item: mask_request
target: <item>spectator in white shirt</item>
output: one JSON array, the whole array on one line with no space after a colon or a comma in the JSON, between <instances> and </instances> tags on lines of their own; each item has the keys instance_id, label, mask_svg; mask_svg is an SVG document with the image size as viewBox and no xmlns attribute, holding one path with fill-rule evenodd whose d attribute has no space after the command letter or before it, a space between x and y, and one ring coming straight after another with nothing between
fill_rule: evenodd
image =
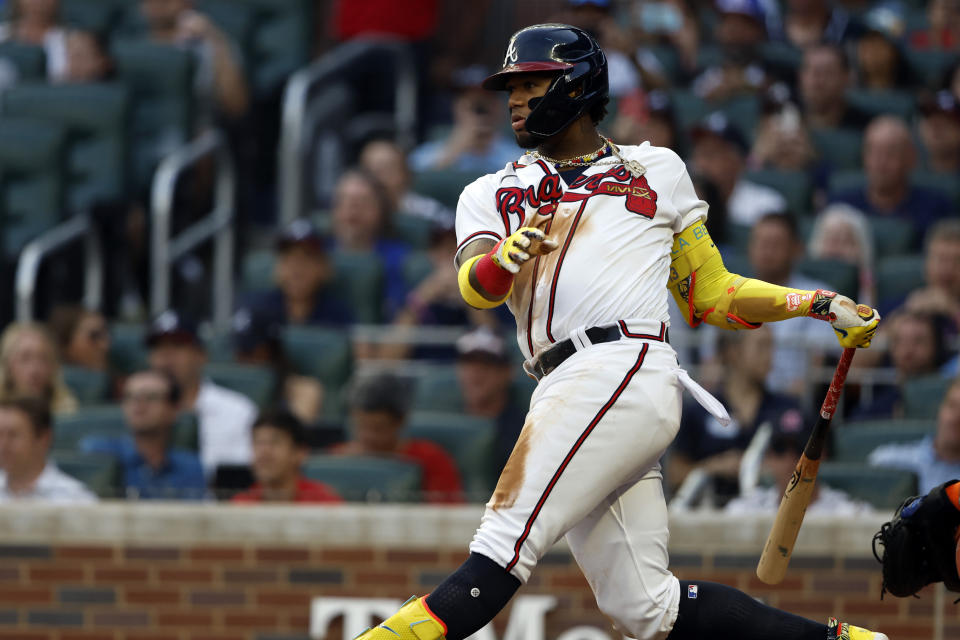
<instances>
[{"instance_id":1,"label":"spectator in white shirt","mask_svg":"<svg viewBox=\"0 0 960 640\"><path fill-rule=\"evenodd\" d=\"M782 422L776 425L764 458L764 469L773 479L773 485L766 487L760 486L753 488L731 500L724 508L725 513L740 515L745 514L772 514L776 513L788 482L793 474L796 463L806 443L809 433L800 423L790 423ZM810 504L805 513L817 515L846 516L862 515L873 511L873 507L869 504L853 498L844 491L832 488L821 481L815 484Z\"/></svg>"},{"instance_id":2,"label":"spectator in white shirt","mask_svg":"<svg viewBox=\"0 0 960 640\"><path fill-rule=\"evenodd\" d=\"M42 399L31 397L15 397L0 401L0 503L16 500L30 500L78 504L96 502L96 496L80 482L59 470L55 464L47 458L52 442L52 429L51 416L46 403Z\"/></svg>"},{"instance_id":3,"label":"spectator in white shirt","mask_svg":"<svg viewBox=\"0 0 960 640\"><path fill-rule=\"evenodd\" d=\"M199 423L199 441L201 461L207 475L212 476L219 465L248 465L252 460L251 435L252 425L257 415L256 405L244 395L217 385L203 375L207 360L206 351L193 322L175 311L168 310L155 318L146 337L151 368L167 371L175 378L182 391L180 410L196 412Z\"/></svg>"}]
</instances>

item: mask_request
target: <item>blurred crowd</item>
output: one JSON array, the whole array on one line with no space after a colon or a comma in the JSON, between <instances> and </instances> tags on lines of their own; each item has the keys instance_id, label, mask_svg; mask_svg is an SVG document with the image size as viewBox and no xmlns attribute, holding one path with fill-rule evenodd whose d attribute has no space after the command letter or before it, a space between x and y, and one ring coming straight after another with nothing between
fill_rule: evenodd
<instances>
[{"instance_id":1,"label":"blurred crowd","mask_svg":"<svg viewBox=\"0 0 960 640\"><path fill-rule=\"evenodd\" d=\"M316 26L311 54L319 57L348 40L387 36L407 43L419 67L418 142L405 148L390 131L367 130L344 160L329 202L319 201L294 222L278 222L273 176L282 82L266 89L256 81L250 43L239 40L212 0L141 0L129 3L98 30L66 20L84 0L6 0L0 31L0 84L9 92L25 85L8 43L42 48L48 85L126 82L118 42L132 39L182 50L194 61L189 137L213 128L228 130L241 181L237 225L241 241L232 327L211 326L196 291L212 287L202 251L178 263L174 307L152 318L145 311L149 293L149 180L97 205L108 246L107 300L101 310L84 309L73 299L79 268L46 272L37 323L9 322L0 341L0 501L24 496L78 502L97 498L326 502L394 499L452 503L486 499L520 431L533 383L521 375L509 312L472 310L461 300L453 267L455 205L461 186L518 158L502 96L481 90L482 79L498 66L508 33L530 22L562 21L596 34L608 55L612 103L600 129L617 143L667 145L684 157L701 197L710 203L709 227L730 271L795 288L836 290L879 309L884 318L874 347L857 355L827 459L835 464L811 510L844 514L871 508L856 482L877 488L876 478L925 491L960 472L960 386L957 382L960 323L960 2L830 0L541 0L495 15L490 3L350 1L310 2ZM775 323L747 333L688 328L677 311L670 332L681 361L726 404L735 422L725 429L693 403L686 407L679 437L663 462L666 484L676 506L773 511L806 437L839 351L827 326L813 319ZM183 141L184 131L134 128L132 142L150 168ZM210 177L201 175L177 199L176 221L185 224L204 205ZM11 300L2 300L5 321L12 317Z\"/></svg>"}]
</instances>

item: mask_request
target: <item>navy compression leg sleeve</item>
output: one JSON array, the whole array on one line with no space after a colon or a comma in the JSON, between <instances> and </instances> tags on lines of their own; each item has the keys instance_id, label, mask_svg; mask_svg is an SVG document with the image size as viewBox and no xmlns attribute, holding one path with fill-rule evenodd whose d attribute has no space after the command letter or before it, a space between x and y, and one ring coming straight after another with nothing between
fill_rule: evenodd
<instances>
[{"instance_id":1,"label":"navy compression leg sleeve","mask_svg":"<svg viewBox=\"0 0 960 640\"><path fill-rule=\"evenodd\" d=\"M426 602L430 610L448 626L446 640L461 640L471 635L491 621L509 601L522 583L498 564L483 555L471 553L467 560L426 597Z\"/></svg>"}]
</instances>

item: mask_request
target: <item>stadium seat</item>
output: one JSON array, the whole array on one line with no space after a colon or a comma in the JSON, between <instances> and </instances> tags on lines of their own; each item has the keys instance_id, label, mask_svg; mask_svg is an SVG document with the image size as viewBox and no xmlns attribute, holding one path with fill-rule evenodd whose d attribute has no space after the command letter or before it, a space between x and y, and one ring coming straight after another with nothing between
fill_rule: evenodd
<instances>
[{"instance_id":1,"label":"stadium seat","mask_svg":"<svg viewBox=\"0 0 960 640\"><path fill-rule=\"evenodd\" d=\"M126 88L119 84L81 84L77 85L55 85L17 86L5 92L3 98L4 110L8 115L44 119L66 127L68 134L68 178L67 205L71 213L82 212L97 202L119 202L124 200L129 192L128 173L128 118L130 107L130 98Z\"/></svg>"},{"instance_id":2,"label":"stadium seat","mask_svg":"<svg viewBox=\"0 0 960 640\"><path fill-rule=\"evenodd\" d=\"M145 325L133 323L114 323L110 325L111 344L109 354L109 361L112 368L124 374L128 374L147 367L147 350L144 343L146 331Z\"/></svg>"},{"instance_id":3,"label":"stadium seat","mask_svg":"<svg viewBox=\"0 0 960 640\"><path fill-rule=\"evenodd\" d=\"M395 459L359 456L314 455L307 460L303 467L303 473L307 478L328 484L340 494L345 500L359 502L416 502L419 498L421 471L418 465L414 463Z\"/></svg>"},{"instance_id":4,"label":"stadium seat","mask_svg":"<svg viewBox=\"0 0 960 640\"><path fill-rule=\"evenodd\" d=\"M913 114L915 103L914 95L908 91L890 90L874 90L854 88L846 90L848 103L873 116L887 114L894 115L909 121Z\"/></svg>"},{"instance_id":5,"label":"stadium seat","mask_svg":"<svg viewBox=\"0 0 960 640\"><path fill-rule=\"evenodd\" d=\"M538 383L521 371L518 371L511 385L511 392L513 400L517 406L525 408L529 407L531 397Z\"/></svg>"},{"instance_id":6,"label":"stadium seat","mask_svg":"<svg viewBox=\"0 0 960 640\"><path fill-rule=\"evenodd\" d=\"M60 10L62 22L69 26L98 33L107 33L119 22L123 14L123 8L127 4L126 0L60 0Z\"/></svg>"},{"instance_id":7,"label":"stadium seat","mask_svg":"<svg viewBox=\"0 0 960 640\"><path fill-rule=\"evenodd\" d=\"M928 420L914 420L893 419L889 420L880 420L853 422L838 426L833 431L833 440L830 459L837 462L865 462L869 454L880 445L915 441L935 431L935 422Z\"/></svg>"},{"instance_id":8,"label":"stadium seat","mask_svg":"<svg viewBox=\"0 0 960 640\"><path fill-rule=\"evenodd\" d=\"M241 393L251 399L259 408L266 408L270 403L277 384L277 380L275 372L269 368L253 365L225 362L208 364L205 369L206 375L217 384Z\"/></svg>"},{"instance_id":9,"label":"stadium seat","mask_svg":"<svg viewBox=\"0 0 960 640\"><path fill-rule=\"evenodd\" d=\"M193 55L188 51L172 46L158 45L136 39L116 42L112 49L118 76L130 89L133 98L131 132L133 143L132 162L135 186L140 190L148 188L155 168L163 156L192 138L194 121L194 80L195 64Z\"/></svg>"},{"instance_id":10,"label":"stadium seat","mask_svg":"<svg viewBox=\"0 0 960 640\"><path fill-rule=\"evenodd\" d=\"M393 235L400 240L406 243L415 249L426 249L429 245L431 233L433 229L433 223L424 218L412 215L401 213L392 216L391 223L393 230Z\"/></svg>"},{"instance_id":11,"label":"stadium seat","mask_svg":"<svg viewBox=\"0 0 960 640\"><path fill-rule=\"evenodd\" d=\"M853 497L871 503L874 508L886 512L897 508L905 498L917 494L917 478L912 472L894 469L870 467L864 464L826 461L819 466L818 481L833 488L844 491Z\"/></svg>"},{"instance_id":12,"label":"stadium seat","mask_svg":"<svg viewBox=\"0 0 960 640\"><path fill-rule=\"evenodd\" d=\"M419 410L439 412L463 412L463 400L457 380L455 365L433 365L428 367L419 368L413 375L414 383L414 396L412 406L413 410Z\"/></svg>"},{"instance_id":13,"label":"stadium seat","mask_svg":"<svg viewBox=\"0 0 960 640\"><path fill-rule=\"evenodd\" d=\"M906 58L914 76L921 79L924 85L932 89L938 89L948 70L960 57L956 50L916 50L908 47L904 50Z\"/></svg>"},{"instance_id":14,"label":"stadium seat","mask_svg":"<svg viewBox=\"0 0 960 640\"><path fill-rule=\"evenodd\" d=\"M255 249L246 251L242 259L240 288L242 293L254 293L268 291L275 286L273 277L275 261L275 254L272 250L264 249Z\"/></svg>"},{"instance_id":15,"label":"stadium seat","mask_svg":"<svg viewBox=\"0 0 960 640\"><path fill-rule=\"evenodd\" d=\"M811 213L811 203L812 185L809 175L802 171L784 171L772 169L768 170L759 170L747 172L744 177L753 182L771 187L783 195L791 212L797 216L803 216Z\"/></svg>"},{"instance_id":16,"label":"stadium seat","mask_svg":"<svg viewBox=\"0 0 960 640\"><path fill-rule=\"evenodd\" d=\"M838 128L840 129L815 129L810 131L811 141L821 160L835 170L848 170L857 169L862 166L862 144L863 134L859 130Z\"/></svg>"},{"instance_id":17,"label":"stadium seat","mask_svg":"<svg viewBox=\"0 0 960 640\"><path fill-rule=\"evenodd\" d=\"M233 336L230 330L218 330L212 328L209 334L201 336L207 353L208 362L222 364L235 362L235 357Z\"/></svg>"},{"instance_id":18,"label":"stadium seat","mask_svg":"<svg viewBox=\"0 0 960 640\"><path fill-rule=\"evenodd\" d=\"M496 431L495 425L492 419L469 416L459 413L431 412L416 412L409 417L405 432L406 437L426 439L439 445L454 458L460 471L464 488L471 500L484 500L489 497L496 480L492 462Z\"/></svg>"},{"instance_id":19,"label":"stadium seat","mask_svg":"<svg viewBox=\"0 0 960 640\"><path fill-rule=\"evenodd\" d=\"M836 170L829 176L828 191L831 195L835 195L864 188L866 181L866 176L862 170Z\"/></svg>"},{"instance_id":20,"label":"stadium seat","mask_svg":"<svg viewBox=\"0 0 960 640\"><path fill-rule=\"evenodd\" d=\"M37 119L2 117L0 121L0 207L3 255L9 258L15 256L27 242L40 233L57 224L65 208L67 130L63 127Z\"/></svg>"},{"instance_id":21,"label":"stadium seat","mask_svg":"<svg viewBox=\"0 0 960 640\"><path fill-rule=\"evenodd\" d=\"M122 472L116 460L111 455L90 453L81 453L66 451L54 451L50 456L60 470L80 481L101 498L107 499L122 497Z\"/></svg>"},{"instance_id":22,"label":"stadium seat","mask_svg":"<svg viewBox=\"0 0 960 640\"><path fill-rule=\"evenodd\" d=\"M474 171L442 170L426 170L416 174L412 188L414 192L435 198L448 207L452 209L456 208L460 195L464 188L482 175Z\"/></svg>"},{"instance_id":23,"label":"stadium seat","mask_svg":"<svg viewBox=\"0 0 960 640\"><path fill-rule=\"evenodd\" d=\"M856 299L859 287L859 271L856 265L837 260L804 258L798 263L796 268L802 274L825 283L838 292L849 297Z\"/></svg>"},{"instance_id":24,"label":"stadium seat","mask_svg":"<svg viewBox=\"0 0 960 640\"><path fill-rule=\"evenodd\" d=\"M8 40L0 44L0 58L6 59L15 69L17 73L17 82L21 83L46 80L46 58L44 50L41 46L26 44Z\"/></svg>"},{"instance_id":25,"label":"stadium seat","mask_svg":"<svg viewBox=\"0 0 960 640\"><path fill-rule=\"evenodd\" d=\"M917 378L911 378L905 382L903 394L905 417L913 419L935 419L942 401L951 382L950 379L937 375L930 375Z\"/></svg>"},{"instance_id":26,"label":"stadium seat","mask_svg":"<svg viewBox=\"0 0 960 640\"><path fill-rule=\"evenodd\" d=\"M909 221L897 218L889 218L873 216L869 219L874 245L875 261L878 256L886 257L903 255L909 253L914 246L915 232L914 227Z\"/></svg>"},{"instance_id":27,"label":"stadium seat","mask_svg":"<svg viewBox=\"0 0 960 640\"><path fill-rule=\"evenodd\" d=\"M910 254L882 258L878 261L875 277L877 285L877 298L880 306L887 306L896 303L907 296L910 292L924 285L924 259L922 255Z\"/></svg>"},{"instance_id":28,"label":"stadium seat","mask_svg":"<svg viewBox=\"0 0 960 640\"><path fill-rule=\"evenodd\" d=\"M802 64L802 50L785 41L777 40L763 42L760 46L760 56L765 61L765 66L780 77L794 77Z\"/></svg>"},{"instance_id":29,"label":"stadium seat","mask_svg":"<svg viewBox=\"0 0 960 640\"><path fill-rule=\"evenodd\" d=\"M331 284L331 294L344 302L346 307L352 311L356 322L376 324L382 322L382 312L384 268L379 257L374 254L338 251L333 254L335 275Z\"/></svg>"},{"instance_id":30,"label":"stadium seat","mask_svg":"<svg viewBox=\"0 0 960 640\"><path fill-rule=\"evenodd\" d=\"M264 95L281 88L290 74L309 63L312 58L315 34L315 2L311 0L241 0L230 4L245 4L254 8L256 18L252 35L250 55L250 71L251 83L256 94Z\"/></svg>"},{"instance_id":31,"label":"stadium seat","mask_svg":"<svg viewBox=\"0 0 960 640\"><path fill-rule=\"evenodd\" d=\"M110 391L110 379L107 373L103 371L98 371L76 366L65 365L61 367L61 372L64 382L77 398L81 405L85 406L101 404L107 401Z\"/></svg>"},{"instance_id":32,"label":"stadium seat","mask_svg":"<svg viewBox=\"0 0 960 640\"><path fill-rule=\"evenodd\" d=\"M916 171L911 178L911 182L915 186L938 191L949 198L954 208L954 212L960 211L960 182L954 174L950 173L935 173L927 171Z\"/></svg>"},{"instance_id":33,"label":"stadium seat","mask_svg":"<svg viewBox=\"0 0 960 640\"><path fill-rule=\"evenodd\" d=\"M413 251L406 258L403 265L403 269L404 281L411 291L433 271L434 265L429 255L424 251Z\"/></svg>"},{"instance_id":34,"label":"stadium seat","mask_svg":"<svg viewBox=\"0 0 960 640\"><path fill-rule=\"evenodd\" d=\"M54 416L54 427L53 449L57 451L76 451L81 441L88 436L113 437L124 437L128 433L125 425L122 408L118 405L98 405L100 406L82 407L72 414ZM183 413L178 417L172 437L172 444L177 447L195 451L199 449L198 429L196 416L191 413Z\"/></svg>"},{"instance_id":35,"label":"stadium seat","mask_svg":"<svg viewBox=\"0 0 960 640\"><path fill-rule=\"evenodd\" d=\"M284 327L282 338L286 356L297 373L316 377L329 389L337 389L345 383L351 374L352 361L350 340L346 331L327 328L296 326Z\"/></svg>"}]
</instances>

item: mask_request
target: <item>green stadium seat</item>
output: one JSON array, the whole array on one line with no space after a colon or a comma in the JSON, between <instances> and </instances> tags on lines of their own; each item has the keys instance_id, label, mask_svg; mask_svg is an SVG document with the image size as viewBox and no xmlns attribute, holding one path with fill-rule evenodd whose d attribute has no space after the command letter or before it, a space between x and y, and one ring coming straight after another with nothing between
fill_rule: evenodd
<instances>
[{"instance_id":1,"label":"green stadium seat","mask_svg":"<svg viewBox=\"0 0 960 640\"><path fill-rule=\"evenodd\" d=\"M848 170L857 169L862 166L862 144L863 136L862 132L854 129L840 129L815 129L810 131L811 141L821 160L825 162L835 170Z\"/></svg>"},{"instance_id":2,"label":"green stadium seat","mask_svg":"<svg viewBox=\"0 0 960 640\"><path fill-rule=\"evenodd\" d=\"M240 287L242 292L249 293L268 291L275 286L274 277L275 254L272 250L264 249L247 250L242 259L241 274L241 282Z\"/></svg>"},{"instance_id":3,"label":"green stadium seat","mask_svg":"<svg viewBox=\"0 0 960 640\"><path fill-rule=\"evenodd\" d=\"M404 432L407 437L426 439L439 445L453 457L461 474L464 489L472 500L487 500L496 480L492 462L496 435L494 420L456 413L423 412L411 414Z\"/></svg>"},{"instance_id":4,"label":"green stadium seat","mask_svg":"<svg viewBox=\"0 0 960 640\"><path fill-rule=\"evenodd\" d=\"M771 169L765 170L751 171L745 174L745 178L753 182L771 187L783 195L791 212L795 215L802 216L811 213L811 204L812 184L808 174L801 171L784 171Z\"/></svg>"},{"instance_id":5,"label":"green stadium seat","mask_svg":"<svg viewBox=\"0 0 960 640\"><path fill-rule=\"evenodd\" d=\"M207 354L208 362L219 364L231 363L235 361L235 353L232 333L228 330L213 330L207 335L203 335L203 341Z\"/></svg>"},{"instance_id":6,"label":"green stadium seat","mask_svg":"<svg viewBox=\"0 0 960 640\"><path fill-rule=\"evenodd\" d=\"M675 82L680 80L681 72L681 63L676 48L670 45L655 45L649 50L663 67L668 79Z\"/></svg>"},{"instance_id":7,"label":"green stadium seat","mask_svg":"<svg viewBox=\"0 0 960 640\"><path fill-rule=\"evenodd\" d=\"M413 409L434 412L462 412L464 407L462 396L457 378L455 365L434 365L420 369L414 376Z\"/></svg>"},{"instance_id":8,"label":"green stadium seat","mask_svg":"<svg viewBox=\"0 0 960 640\"><path fill-rule=\"evenodd\" d=\"M952 380L936 375L912 378L905 382L903 393L904 413L907 418L916 419L935 419L943 399Z\"/></svg>"},{"instance_id":9,"label":"green stadium seat","mask_svg":"<svg viewBox=\"0 0 960 640\"><path fill-rule=\"evenodd\" d=\"M54 426L53 449L57 451L76 451L82 439L90 436L105 437L124 437L128 433L124 420L122 408L118 405L101 405L97 406L82 407L72 414L54 416ZM191 413L183 413L178 417L172 437L172 443L177 447L195 451L199 449L198 429L196 416Z\"/></svg>"},{"instance_id":10,"label":"green stadium seat","mask_svg":"<svg viewBox=\"0 0 960 640\"><path fill-rule=\"evenodd\" d=\"M61 18L64 24L85 30L100 33L107 33L118 23L122 16L126 0L60 0L60 8Z\"/></svg>"},{"instance_id":11,"label":"green stadium seat","mask_svg":"<svg viewBox=\"0 0 960 640\"><path fill-rule=\"evenodd\" d=\"M146 331L144 324L130 323L113 323L110 327L111 342L109 357L111 368L125 374L131 373L147 367L148 361L148 353L144 342Z\"/></svg>"},{"instance_id":12,"label":"green stadium seat","mask_svg":"<svg viewBox=\"0 0 960 640\"><path fill-rule=\"evenodd\" d=\"M913 420L894 419L853 422L836 427L833 431L833 440L830 459L837 462L854 462L863 463L874 449L882 445L916 441L935 431L935 422L928 420Z\"/></svg>"},{"instance_id":13,"label":"green stadium seat","mask_svg":"<svg viewBox=\"0 0 960 640\"><path fill-rule=\"evenodd\" d=\"M261 408L267 408L270 403L277 384L277 378L274 371L266 367L223 362L223 363L208 364L205 369L205 374L217 384L241 393L251 399Z\"/></svg>"},{"instance_id":14,"label":"green stadium seat","mask_svg":"<svg viewBox=\"0 0 960 640\"><path fill-rule=\"evenodd\" d=\"M158 45L145 41L130 40L116 42L112 49L118 76L130 88L133 99L131 133L134 144L132 158L134 181L137 188L143 190L149 187L153 172L163 155L192 138L194 123L194 83L195 61L191 52L172 46Z\"/></svg>"},{"instance_id":15,"label":"green stadium seat","mask_svg":"<svg viewBox=\"0 0 960 640\"><path fill-rule=\"evenodd\" d=\"M466 186L478 178L482 174L472 171L444 170L426 170L416 174L412 188L414 192L435 198L448 207L455 210L461 193Z\"/></svg>"},{"instance_id":16,"label":"green stadium seat","mask_svg":"<svg viewBox=\"0 0 960 640\"><path fill-rule=\"evenodd\" d=\"M36 81L44 81L46 77L46 57L43 47L12 41L0 42L0 58L5 59L14 66L17 72L17 82L22 83Z\"/></svg>"},{"instance_id":17,"label":"green stadium seat","mask_svg":"<svg viewBox=\"0 0 960 640\"><path fill-rule=\"evenodd\" d=\"M80 481L101 498L107 499L122 497L122 472L116 460L111 455L88 453L80 453L65 451L54 451L50 456L60 470Z\"/></svg>"},{"instance_id":18,"label":"green stadium seat","mask_svg":"<svg viewBox=\"0 0 960 640\"><path fill-rule=\"evenodd\" d=\"M531 397L538 383L521 370L516 373L516 376L511 384L511 393L514 401L517 406L526 408L529 407Z\"/></svg>"},{"instance_id":19,"label":"green stadium seat","mask_svg":"<svg viewBox=\"0 0 960 640\"><path fill-rule=\"evenodd\" d=\"M391 224L393 228L393 235L400 240L405 242L415 249L425 249L429 246L430 238L434 226L432 222L424 218L413 215L398 213L392 217Z\"/></svg>"},{"instance_id":20,"label":"green stadium seat","mask_svg":"<svg viewBox=\"0 0 960 640\"><path fill-rule=\"evenodd\" d=\"M351 374L352 364L352 353L350 340L346 331L327 328L294 326L288 326L283 329L282 339L286 356L296 373L316 377L329 389L337 389L345 383Z\"/></svg>"},{"instance_id":21,"label":"green stadium seat","mask_svg":"<svg viewBox=\"0 0 960 640\"><path fill-rule=\"evenodd\" d=\"M0 209L3 253L9 258L16 255L29 240L57 224L65 209L67 131L64 127L38 119L6 117L0 118Z\"/></svg>"},{"instance_id":22,"label":"green stadium seat","mask_svg":"<svg viewBox=\"0 0 960 640\"><path fill-rule=\"evenodd\" d=\"M953 214L960 213L960 182L954 174L946 173L935 173L927 171L919 171L914 173L911 179L912 184L916 186L938 191L949 198L954 207Z\"/></svg>"},{"instance_id":23,"label":"green stadium seat","mask_svg":"<svg viewBox=\"0 0 960 640\"><path fill-rule=\"evenodd\" d=\"M766 67L776 72L781 76L794 76L798 71L802 62L802 50L787 42L781 41L768 41L761 44L760 49L760 55L766 64Z\"/></svg>"},{"instance_id":24,"label":"green stadium seat","mask_svg":"<svg viewBox=\"0 0 960 640\"><path fill-rule=\"evenodd\" d=\"M93 370L77 366L65 365L61 367L61 372L64 382L77 398L82 406L96 405L106 402L110 393L110 377L106 372Z\"/></svg>"},{"instance_id":25,"label":"green stadium seat","mask_svg":"<svg viewBox=\"0 0 960 640\"><path fill-rule=\"evenodd\" d=\"M730 222L727 226L726 232L728 245L737 251L745 255L748 250L750 236L752 231L752 227L748 225L743 225ZM724 258L726 261L726 254Z\"/></svg>"},{"instance_id":26,"label":"green stadium seat","mask_svg":"<svg viewBox=\"0 0 960 640\"><path fill-rule=\"evenodd\" d=\"M433 272L435 266L428 253L424 251L414 251L409 254L404 261L403 268L404 281L411 290Z\"/></svg>"},{"instance_id":27,"label":"green stadium seat","mask_svg":"<svg viewBox=\"0 0 960 640\"><path fill-rule=\"evenodd\" d=\"M897 508L905 498L917 494L917 478L912 472L893 469L870 467L864 464L826 461L819 466L818 481L833 488L844 491L855 498L869 502L877 509L885 512Z\"/></svg>"},{"instance_id":28,"label":"green stadium seat","mask_svg":"<svg viewBox=\"0 0 960 640\"><path fill-rule=\"evenodd\" d=\"M387 458L354 456L314 455L307 460L303 467L303 473L305 477L328 484L340 494L345 500L357 502L416 502L419 498L421 475L420 467L416 463Z\"/></svg>"},{"instance_id":29,"label":"green stadium seat","mask_svg":"<svg viewBox=\"0 0 960 640\"><path fill-rule=\"evenodd\" d=\"M856 299L859 287L859 271L856 265L837 260L821 259L803 259L797 265L797 270L802 274L825 283L838 292L849 297Z\"/></svg>"},{"instance_id":30,"label":"green stadium seat","mask_svg":"<svg viewBox=\"0 0 960 640\"><path fill-rule=\"evenodd\" d=\"M242 60L243 65L249 75L249 53L252 34L256 19L255 13L253 9L236 0L195 0L194 5L196 10L208 16L233 42Z\"/></svg>"},{"instance_id":31,"label":"green stadium seat","mask_svg":"<svg viewBox=\"0 0 960 640\"><path fill-rule=\"evenodd\" d=\"M877 286L877 296L879 303L883 306L895 303L905 297L912 291L924 285L924 259L922 255L913 254L885 257L880 259L877 264L875 279Z\"/></svg>"},{"instance_id":32,"label":"green stadium seat","mask_svg":"<svg viewBox=\"0 0 960 640\"><path fill-rule=\"evenodd\" d=\"M723 261L726 268L730 273L735 273L745 277L752 277L753 269L749 261L746 251L735 251L728 251L723 254Z\"/></svg>"},{"instance_id":33,"label":"green stadium seat","mask_svg":"<svg viewBox=\"0 0 960 640\"><path fill-rule=\"evenodd\" d=\"M942 81L948 70L960 57L957 51L943 50L916 50L906 47L905 52L907 61L911 68L914 76L920 78L924 85L932 89L939 88Z\"/></svg>"},{"instance_id":34,"label":"green stadium seat","mask_svg":"<svg viewBox=\"0 0 960 640\"><path fill-rule=\"evenodd\" d=\"M848 103L873 116L888 114L897 116L909 121L913 114L915 103L914 95L908 91L886 90L848 89L847 96Z\"/></svg>"},{"instance_id":35,"label":"green stadium seat","mask_svg":"<svg viewBox=\"0 0 960 640\"><path fill-rule=\"evenodd\" d=\"M77 85L44 85L15 87L5 92L3 98L5 113L14 116L45 119L66 127L68 134L68 181L67 204L71 212L81 212L97 202L119 202L124 200L129 192L128 173L128 119L130 108L130 98L127 90L122 84L81 84Z\"/></svg>"},{"instance_id":36,"label":"green stadium seat","mask_svg":"<svg viewBox=\"0 0 960 640\"><path fill-rule=\"evenodd\" d=\"M828 189L829 193L833 195L864 188L866 181L866 177L863 171L859 170L845 170L832 173L829 178Z\"/></svg>"},{"instance_id":37,"label":"green stadium seat","mask_svg":"<svg viewBox=\"0 0 960 640\"><path fill-rule=\"evenodd\" d=\"M671 100L677 125L677 129L680 133L681 137L686 138L691 128L713 110L707 102L688 89L676 89L671 92Z\"/></svg>"},{"instance_id":38,"label":"green stadium seat","mask_svg":"<svg viewBox=\"0 0 960 640\"><path fill-rule=\"evenodd\" d=\"M915 228L909 221L897 218L887 218L873 216L869 221L873 237L875 257L901 256L910 252L914 246L915 234Z\"/></svg>"},{"instance_id":39,"label":"green stadium seat","mask_svg":"<svg viewBox=\"0 0 960 640\"><path fill-rule=\"evenodd\" d=\"M281 88L290 74L309 63L312 58L315 35L315 2L311 0L241 0L230 4L246 4L256 10L249 57L251 83L256 94L260 95L269 94Z\"/></svg>"},{"instance_id":40,"label":"green stadium seat","mask_svg":"<svg viewBox=\"0 0 960 640\"><path fill-rule=\"evenodd\" d=\"M724 113L732 124L743 134L749 144L753 141L757 124L761 118L759 98L753 94L747 94L733 97L715 104L710 111L720 111Z\"/></svg>"},{"instance_id":41,"label":"green stadium seat","mask_svg":"<svg viewBox=\"0 0 960 640\"><path fill-rule=\"evenodd\" d=\"M344 302L347 308L352 310L355 320L359 323L375 324L382 322L382 311L384 272L382 261L375 254L338 251L333 254L335 275L331 283L331 294Z\"/></svg>"}]
</instances>

